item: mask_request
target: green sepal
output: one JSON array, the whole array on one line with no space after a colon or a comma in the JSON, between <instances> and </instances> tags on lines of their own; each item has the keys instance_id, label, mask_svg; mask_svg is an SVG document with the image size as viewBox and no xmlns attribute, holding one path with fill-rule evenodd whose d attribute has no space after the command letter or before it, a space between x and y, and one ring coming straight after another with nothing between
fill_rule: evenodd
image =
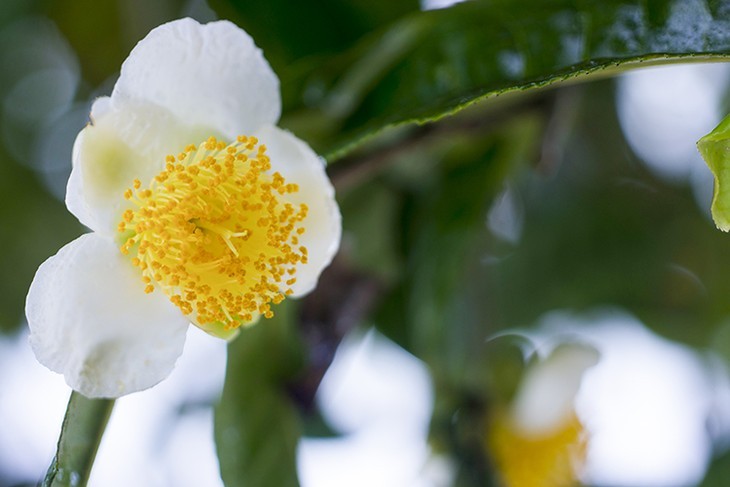
<instances>
[{"instance_id":1,"label":"green sepal","mask_svg":"<svg viewBox=\"0 0 730 487\"><path fill-rule=\"evenodd\" d=\"M213 322L215 323L204 324L200 324L194 323L197 327L210 335L230 342L237 337L240 331L240 327L234 328L228 328L227 330L222 322Z\"/></svg>"},{"instance_id":2,"label":"green sepal","mask_svg":"<svg viewBox=\"0 0 730 487\"><path fill-rule=\"evenodd\" d=\"M700 139L697 144L698 149L714 176L714 192L711 207L712 218L719 229L726 232L730 230L730 114L712 131Z\"/></svg>"}]
</instances>

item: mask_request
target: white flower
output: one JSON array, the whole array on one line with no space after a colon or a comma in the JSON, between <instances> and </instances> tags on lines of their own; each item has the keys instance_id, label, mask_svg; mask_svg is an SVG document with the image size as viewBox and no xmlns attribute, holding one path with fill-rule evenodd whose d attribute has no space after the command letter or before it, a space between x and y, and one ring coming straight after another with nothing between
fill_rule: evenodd
<instances>
[{"instance_id":1,"label":"white flower","mask_svg":"<svg viewBox=\"0 0 730 487\"><path fill-rule=\"evenodd\" d=\"M190 321L213 335L229 339L240 326L255 322L260 315L272 316L272 306L287 295L300 296L313 289L322 269L328 265L339 246L341 230L340 214L322 161L304 142L276 126L281 108L278 79L248 34L226 20L202 25L188 18L159 26L135 47L124 64L111 96L97 99L91 110L91 123L78 134L73 153L73 169L68 184L66 202L69 210L93 231L66 245L39 267L27 297L26 313L31 332L30 343L40 363L63 374L69 386L90 397L116 397L150 387L168 376L182 350Z\"/></svg>"},{"instance_id":2,"label":"white flower","mask_svg":"<svg viewBox=\"0 0 730 487\"><path fill-rule=\"evenodd\" d=\"M567 342L558 346L547 357L532 364L527 368L512 404L512 418L516 427L525 434L535 436L548 435L553 433L568 422L574 413L574 402L579 390L585 371L597 364L600 357L598 351L591 345Z\"/></svg>"},{"instance_id":3,"label":"white flower","mask_svg":"<svg viewBox=\"0 0 730 487\"><path fill-rule=\"evenodd\" d=\"M575 401L585 371L596 364L599 359L598 351L593 346L577 343L565 343L554 349L547 358L529 364L510 406L496 405L491 412L487 439L487 445L503 486L508 487L567 486L576 485L586 458L588 435L575 410Z\"/></svg>"}]
</instances>

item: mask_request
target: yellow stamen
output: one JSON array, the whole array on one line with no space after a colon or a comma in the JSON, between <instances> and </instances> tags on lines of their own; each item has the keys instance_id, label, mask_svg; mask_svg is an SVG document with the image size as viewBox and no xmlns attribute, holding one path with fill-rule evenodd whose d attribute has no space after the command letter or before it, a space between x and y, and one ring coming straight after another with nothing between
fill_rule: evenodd
<instances>
[{"instance_id":1,"label":"yellow stamen","mask_svg":"<svg viewBox=\"0 0 730 487\"><path fill-rule=\"evenodd\" d=\"M561 424L557 425L554 431L538 434L531 434L520 430L509 415L503 410L497 409L492 415L487 438L487 446L491 454L493 462L501 478L501 487L571 487L579 484L578 480L586 458L588 442L588 433L578 418L574 413Z\"/></svg>"},{"instance_id":2,"label":"yellow stamen","mask_svg":"<svg viewBox=\"0 0 730 487\"><path fill-rule=\"evenodd\" d=\"M298 264L306 262L308 249L300 245L297 236L305 232L301 224L309 211L305 204L295 205L288 198L300 188L295 184L288 184L280 173L270 173L271 165L264 146L254 137L239 136L234 143L227 145L212 137L197 146L190 144L179 155L167 155L165 169L153 178L145 189L138 179L123 193L137 208L124 211L118 230L123 233L121 252L131 256L131 262L140 270L147 294L158 288L198 325L221 323L227 330L251 322L258 314L269 318L273 316L270 304L277 304L293 292L289 287L297 281L293 276L286 281L286 287L282 287L282 275L294 276Z\"/></svg>"}]
</instances>

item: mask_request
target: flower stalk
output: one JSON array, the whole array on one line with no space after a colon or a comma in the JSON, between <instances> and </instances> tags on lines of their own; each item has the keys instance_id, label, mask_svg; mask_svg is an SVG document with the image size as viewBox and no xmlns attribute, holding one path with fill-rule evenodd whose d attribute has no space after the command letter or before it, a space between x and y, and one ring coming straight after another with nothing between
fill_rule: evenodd
<instances>
[{"instance_id":1,"label":"flower stalk","mask_svg":"<svg viewBox=\"0 0 730 487\"><path fill-rule=\"evenodd\" d=\"M73 391L70 397L57 446L57 451L42 484L43 487L59 487L66 486L83 487L87 485L96 454L115 402L113 399L90 399L77 392Z\"/></svg>"}]
</instances>

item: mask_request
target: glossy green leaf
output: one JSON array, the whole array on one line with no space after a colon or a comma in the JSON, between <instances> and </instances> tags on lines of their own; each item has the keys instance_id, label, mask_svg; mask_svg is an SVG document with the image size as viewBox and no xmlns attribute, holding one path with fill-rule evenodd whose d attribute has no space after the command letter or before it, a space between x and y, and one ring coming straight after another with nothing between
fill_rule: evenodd
<instances>
[{"instance_id":1,"label":"glossy green leaf","mask_svg":"<svg viewBox=\"0 0 730 487\"><path fill-rule=\"evenodd\" d=\"M43 487L82 487L87 484L96 453L114 405L114 400L102 399L90 399L74 391L71 395L64 420L56 454L43 483Z\"/></svg>"},{"instance_id":2,"label":"glossy green leaf","mask_svg":"<svg viewBox=\"0 0 730 487\"><path fill-rule=\"evenodd\" d=\"M289 303L283 303L276 308L276 317L242 330L238 337L229 344L226 380L222 398L215 411L215 437L220 464L221 475L226 487L286 487L298 485L296 466L296 448L301 432L300 418L287 393L286 387L300 369L302 362L302 352L293 324L295 317L293 306Z\"/></svg>"},{"instance_id":3,"label":"glossy green leaf","mask_svg":"<svg viewBox=\"0 0 730 487\"><path fill-rule=\"evenodd\" d=\"M713 218L719 229L727 232L730 228L730 116L728 116L711 132L699 140L698 148L714 176L714 191L711 209Z\"/></svg>"},{"instance_id":4,"label":"glossy green leaf","mask_svg":"<svg viewBox=\"0 0 730 487\"><path fill-rule=\"evenodd\" d=\"M458 111L473 103L500 95L544 87L558 82L576 81L590 75L609 75L621 70L650 64L727 59L730 52L730 25L726 13L730 7L730 0L718 0L709 5L701 0L643 0L591 1L558 0L532 1L483 0L466 2L448 9L415 14L364 40L348 56L335 59L327 68L314 64L304 82L298 81L290 86L301 86L300 114L290 105L286 123L311 141L331 160L341 157L367 137L388 127L411 122L424 123ZM283 79L285 92L292 80ZM321 92L320 98L303 95Z\"/></svg>"}]
</instances>

